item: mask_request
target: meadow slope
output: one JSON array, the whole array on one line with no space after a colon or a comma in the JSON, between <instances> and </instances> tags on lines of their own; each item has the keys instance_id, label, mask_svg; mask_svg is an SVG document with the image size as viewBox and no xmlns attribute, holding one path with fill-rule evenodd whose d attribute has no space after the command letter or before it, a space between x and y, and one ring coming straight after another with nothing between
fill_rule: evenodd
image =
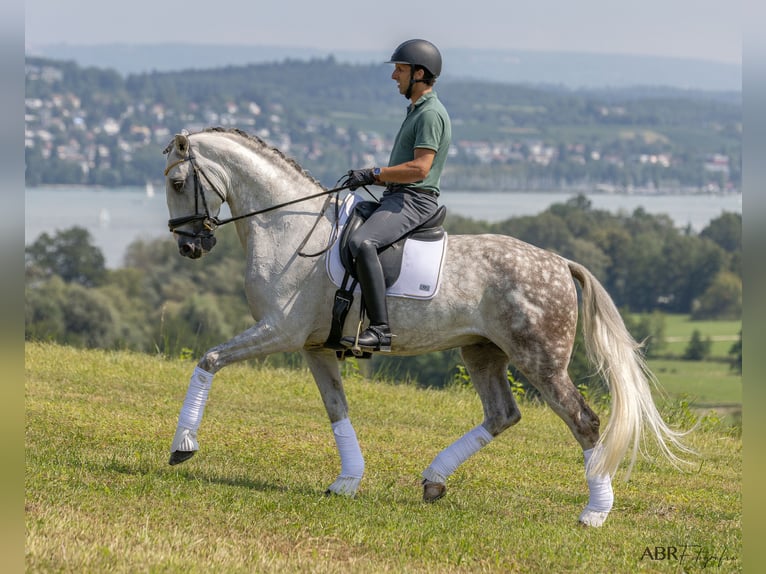
<instances>
[{"instance_id":1,"label":"meadow slope","mask_svg":"<svg viewBox=\"0 0 766 574\"><path fill-rule=\"evenodd\" d=\"M26 571L31 572L476 572L617 572L741 571L741 438L733 429L708 419L688 439L701 454L691 471L678 471L662 460L640 459L629 481L615 480L616 507L603 529L579 528L576 518L587 500L580 450L566 427L546 406L522 404L523 420L466 463L450 478L448 497L432 505L421 502L420 472L444 446L481 421L481 406L473 391L457 387L439 391L368 381L350 371L345 383L354 424L366 457L367 472L359 496L352 500L322 495L339 470L331 429L309 373L244 366L227 368L216 376L200 434L201 452L178 467L167 466L168 450L193 363L127 352L87 351L48 344L26 343L26 453ZM689 420L688 411L670 407L666 416L675 422Z\"/></svg>"}]
</instances>

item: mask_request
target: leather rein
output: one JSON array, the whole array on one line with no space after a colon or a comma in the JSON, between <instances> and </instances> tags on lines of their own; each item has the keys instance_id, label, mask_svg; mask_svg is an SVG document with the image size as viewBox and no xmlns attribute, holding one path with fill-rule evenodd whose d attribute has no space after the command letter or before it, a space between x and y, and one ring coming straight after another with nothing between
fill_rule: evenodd
<instances>
[{"instance_id":1,"label":"leather rein","mask_svg":"<svg viewBox=\"0 0 766 574\"><path fill-rule=\"evenodd\" d=\"M310 254L301 252L312 235L330 203L332 194L336 194L335 208L336 222L338 217L338 192L349 189L350 185L343 185L311 195L284 202L276 205L223 219L211 215L206 201L201 179L205 180L210 188L225 202L226 197L210 180L197 162L189 147L189 155L169 165L164 172L165 177L175 167L182 163L189 161L193 169L195 197L195 214L169 219L168 224L170 232L188 237L197 238L211 237L217 227L236 221L277 210L288 206L324 196L328 196L313 225L297 250L297 254L302 257L316 257L328 251L332 246L337 234L337 225L333 226L333 233L327 246L319 252ZM202 222L202 229L197 232L193 232L177 229L185 224ZM201 202L204 212L200 211L199 206Z\"/></svg>"}]
</instances>

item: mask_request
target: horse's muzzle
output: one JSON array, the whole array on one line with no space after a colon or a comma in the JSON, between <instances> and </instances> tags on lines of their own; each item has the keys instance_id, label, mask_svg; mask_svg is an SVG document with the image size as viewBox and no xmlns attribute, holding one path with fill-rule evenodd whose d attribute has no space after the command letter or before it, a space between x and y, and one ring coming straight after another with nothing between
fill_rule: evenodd
<instances>
[{"instance_id":1,"label":"horse's muzzle","mask_svg":"<svg viewBox=\"0 0 766 574\"><path fill-rule=\"evenodd\" d=\"M215 246L217 239L212 235L206 235L202 236L191 237L183 236L179 237L178 242L179 251L182 256L192 259L198 259L205 253L209 252Z\"/></svg>"}]
</instances>

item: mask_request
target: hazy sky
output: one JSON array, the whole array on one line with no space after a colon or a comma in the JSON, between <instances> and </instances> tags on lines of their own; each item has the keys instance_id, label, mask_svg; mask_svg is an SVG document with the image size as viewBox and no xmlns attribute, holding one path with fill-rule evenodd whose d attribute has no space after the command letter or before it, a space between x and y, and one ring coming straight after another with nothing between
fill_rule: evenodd
<instances>
[{"instance_id":1,"label":"hazy sky","mask_svg":"<svg viewBox=\"0 0 766 574\"><path fill-rule=\"evenodd\" d=\"M60 43L78 44L171 42L297 46L333 50L376 50L386 57L401 40L422 36L445 48L468 47L474 48L645 54L741 63L744 0L523 0L431 0L388 0L368 3L357 0L129 0L121 3L102 0L26 0L25 5L26 47Z\"/></svg>"}]
</instances>

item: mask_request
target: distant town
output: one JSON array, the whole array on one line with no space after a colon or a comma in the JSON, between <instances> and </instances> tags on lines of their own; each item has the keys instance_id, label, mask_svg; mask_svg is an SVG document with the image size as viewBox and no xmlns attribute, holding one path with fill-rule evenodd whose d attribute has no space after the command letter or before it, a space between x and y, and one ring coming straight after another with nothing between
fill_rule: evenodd
<instances>
[{"instance_id":1,"label":"distant town","mask_svg":"<svg viewBox=\"0 0 766 574\"><path fill-rule=\"evenodd\" d=\"M337 97L322 95L304 76L305 92L314 97L280 96L290 91L267 89L281 70L288 88L302 70L290 63L268 66L268 76L256 65L238 71L252 76L252 83L212 79L216 72L194 71L197 96L188 87L191 78L168 73L122 77L114 71L77 67L74 63L28 58L26 67L25 136L27 186L60 184L113 186L140 185L161 179L162 148L181 128L194 132L210 126L237 127L261 138L291 156L328 186L350 167L386 164L403 108L402 102L372 100L369 113L337 102ZM438 89L452 116L454 139L446 178L454 189L581 189L585 191L662 193L670 190L700 193L738 192L741 179L741 106L715 99L674 97L611 95L548 91L501 86L465 101L465 84L445 84ZM330 78L364 74L364 70L323 59L314 66L331 70ZM348 94L354 94L354 78L346 78ZM381 92L391 92L390 85L382 84Z\"/></svg>"}]
</instances>

